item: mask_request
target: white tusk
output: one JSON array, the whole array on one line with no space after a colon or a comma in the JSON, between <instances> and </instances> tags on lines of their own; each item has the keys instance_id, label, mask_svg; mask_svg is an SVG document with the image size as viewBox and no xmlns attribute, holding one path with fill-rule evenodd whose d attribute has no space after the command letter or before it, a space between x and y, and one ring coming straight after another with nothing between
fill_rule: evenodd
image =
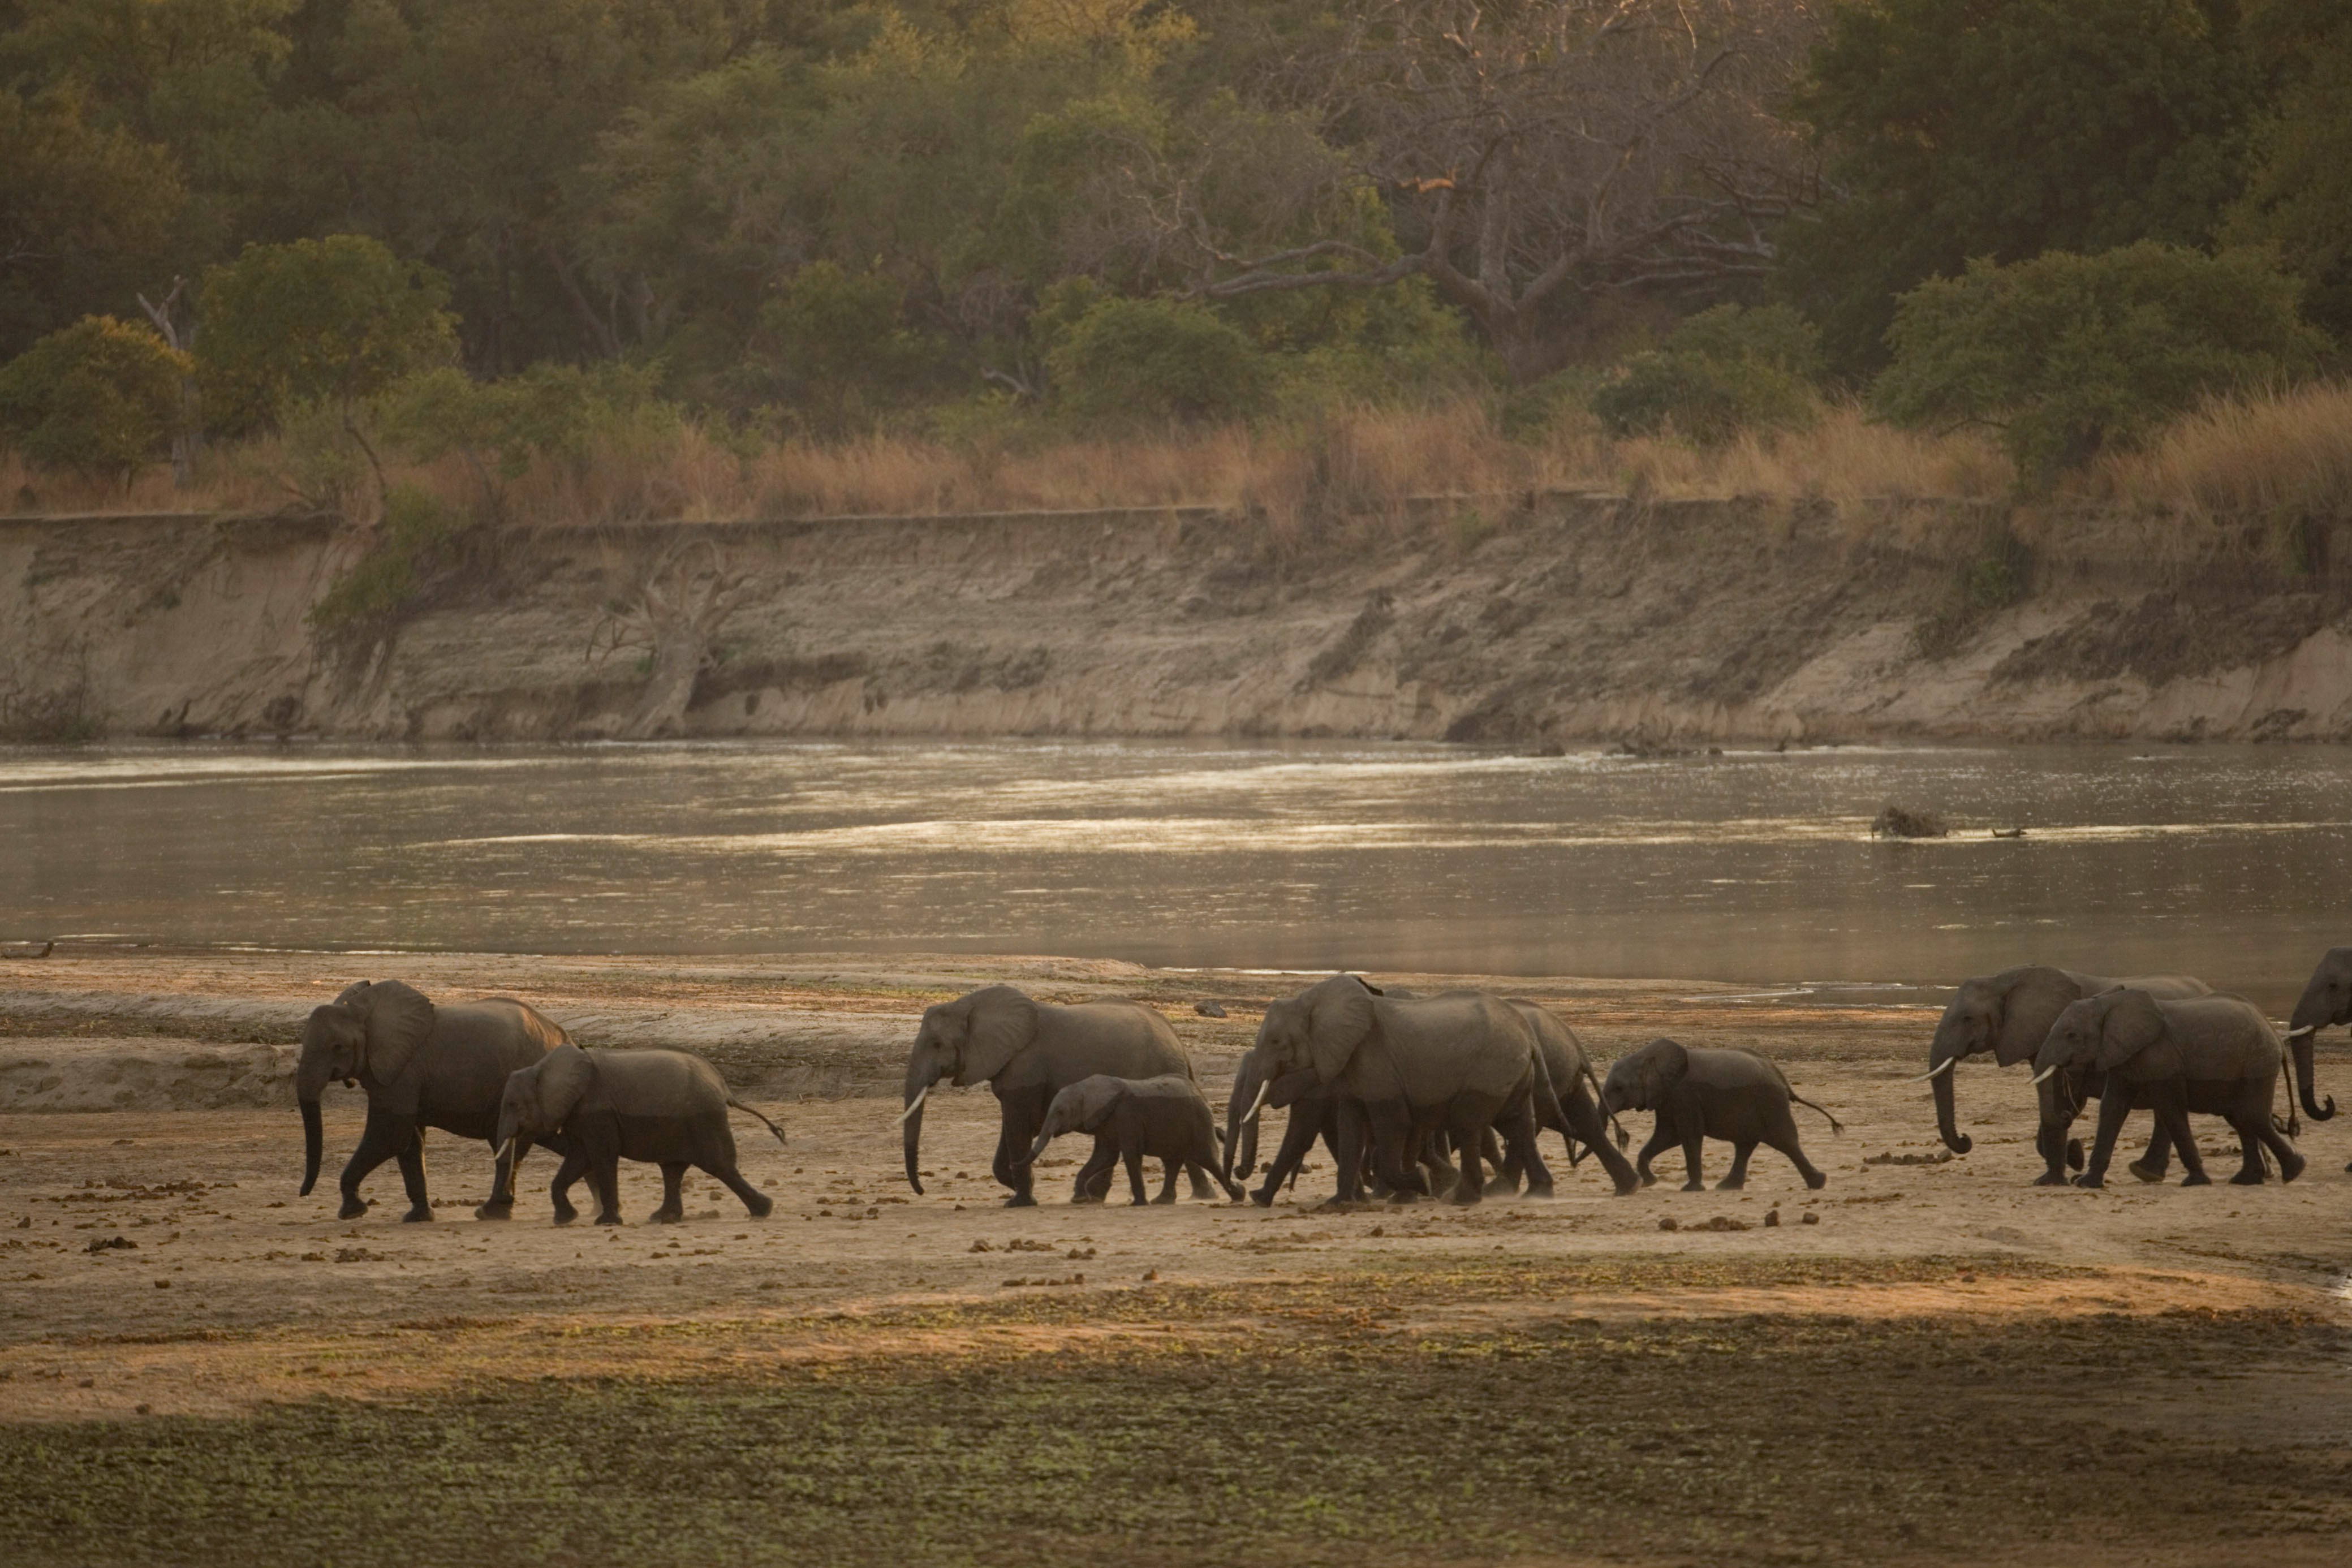
<instances>
[{"instance_id":1,"label":"white tusk","mask_svg":"<svg viewBox=\"0 0 2352 1568\"><path fill-rule=\"evenodd\" d=\"M1957 1065L1958 1057L1947 1058L1944 1063L1929 1071L1908 1081L1915 1082L1923 1082L1935 1079L1950 1070Z\"/></svg>"},{"instance_id":2,"label":"white tusk","mask_svg":"<svg viewBox=\"0 0 2352 1568\"><path fill-rule=\"evenodd\" d=\"M2043 1070L2029 1080L2029 1087L2038 1085L2052 1076L2059 1070L2059 1065L2053 1065Z\"/></svg>"},{"instance_id":3,"label":"white tusk","mask_svg":"<svg viewBox=\"0 0 2352 1568\"><path fill-rule=\"evenodd\" d=\"M2292 1039L2315 1033L2318 1025L2303 1026L2288 1030L2285 1038Z\"/></svg>"},{"instance_id":4,"label":"white tusk","mask_svg":"<svg viewBox=\"0 0 2352 1568\"><path fill-rule=\"evenodd\" d=\"M1270 1080L1262 1083L1257 1095L1248 1111L1242 1119L1242 1123L1245 1125L1256 1118L1270 1091Z\"/></svg>"},{"instance_id":5,"label":"white tusk","mask_svg":"<svg viewBox=\"0 0 2352 1568\"><path fill-rule=\"evenodd\" d=\"M514 1143L514 1139L511 1137L500 1145L494 1154L494 1166L504 1162Z\"/></svg>"},{"instance_id":6,"label":"white tusk","mask_svg":"<svg viewBox=\"0 0 2352 1568\"><path fill-rule=\"evenodd\" d=\"M930 1086L927 1085L907 1107L893 1125L903 1125L922 1105L929 1091Z\"/></svg>"}]
</instances>

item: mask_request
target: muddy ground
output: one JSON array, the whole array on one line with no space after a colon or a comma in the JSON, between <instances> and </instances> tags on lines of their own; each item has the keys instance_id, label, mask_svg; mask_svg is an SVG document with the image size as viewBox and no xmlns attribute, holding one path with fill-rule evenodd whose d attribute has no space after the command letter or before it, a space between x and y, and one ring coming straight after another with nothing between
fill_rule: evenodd
<instances>
[{"instance_id":1,"label":"muddy ground","mask_svg":"<svg viewBox=\"0 0 2352 1568\"><path fill-rule=\"evenodd\" d=\"M404 958L392 970L446 997L505 990L634 1042L703 1045L786 1122L788 1148L741 1124L745 1173L779 1201L765 1223L697 1180L684 1226L649 1226L658 1175L625 1170L623 1228L548 1224L540 1154L513 1222L477 1223L488 1152L436 1134L428 1152L439 1219L404 1226L396 1172L377 1173L366 1217L335 1221L332 1173L358 1134L360 1096L330 1092L328 1173L304 1199L291 1097L262 1070L220 1110L157 1110L149 1079L117 1110L0 1114L0 1557L11 1563L2341 1563L2352 1518L2352 1118L2304 1130L2311 1172L2293 1186L2036 1190L2025 1075L1965 1068L1959 1103L1975 1151L1943 1160L1919 1069L1933 998L1887 1003L1679 983L1507 982L1558 1006L1603 1058L1658 1034L1764 1048L1847 1126L1805 1125L1824 1192L1761 1151L1746 1193L1680 1193L1678 1154L1659 1186L1617 1199L1588 1162L1551 1198L1329 1212L1327 1158L1269 1210L1205 1202L1074 1208L1061 1201L1080 1149L1047 1157L1038 1209L1006 1211L988 1173L994 1102L977 1090L932 1099L919 1197L899 1175L891 1068L923 1003L1000 977L1055 998L1129 992L1167 1008L1219 1089L1264 1001L1297 980L1038 960L710 961ZM0 1069L23 1080L289 1040L306 1006L381 960L86 952L0 972ZM2322 1083L2352 1099L2352 1061L2324 1046ZM2235 1168L2220 1123L2199 1122L2210 1163Z\"/></svg>"}]
</instances>

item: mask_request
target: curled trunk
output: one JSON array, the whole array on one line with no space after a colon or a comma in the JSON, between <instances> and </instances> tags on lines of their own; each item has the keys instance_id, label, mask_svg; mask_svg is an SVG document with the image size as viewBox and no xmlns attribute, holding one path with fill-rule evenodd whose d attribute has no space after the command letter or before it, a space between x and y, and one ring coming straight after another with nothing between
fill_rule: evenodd
<instances>
[{"instance_id":1,"label":"curled trunk","mask_svg":"<svg viewBox=\"0 0 2352 1568\"><path fill-rule=\"evenodd\" d=\"M1957 1129L1954 1081L1959 1054L1939 1043L1930 1047L1929 1068L1937 1073L1931 1083L1936 1110L1937 1130L1942 1142L1954 1154L1967 1154L1972 1148L1972 1139Z\"/></svg>"},{"instance_id":2,"label":"curled trunk","mask_svg":"<svg viewBox=\"0 0 2352 1568\"><path fill-rule=\"evenodd\" d=\"M2335 1102L2331 1095L2323 1103L2317 1100L2315 1094L2314 1032L2307 1031L2290 1039L2289 1046L2292 1055L2297 1092L2304 1113L2315 1121L2329 1120L2335 1113Z\"/></svg>"}]
</instances>

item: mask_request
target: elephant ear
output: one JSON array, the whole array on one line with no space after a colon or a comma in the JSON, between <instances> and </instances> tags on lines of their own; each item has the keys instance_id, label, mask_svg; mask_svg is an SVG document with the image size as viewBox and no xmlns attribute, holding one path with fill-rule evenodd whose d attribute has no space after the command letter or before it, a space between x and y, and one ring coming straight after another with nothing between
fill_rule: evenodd
<instances>
[{"instance_id":1,"label":"elephant ear","mask_svg":"<svg viewBox=\"0 0 2352 1568\"><path fill-rule=\"evenodd\" d=\"M1090 1134L1099 1133L1128 1093L1125 1083L1114 1079L1096 1092L1088 1095L1078 1125L1080 1130Z\"/></svg>"},{"instance_id":2,"label":"elephant ear","mask_svg":"<svg viewBox=\"0 0 2352 1568\"><path fill-rule=\"evenodd\" d=\"M2033 1058L2060 1013L2080 996L2078 984L2063 971L2043 966L2030 966L2019 972L2011 984L1995 993L1994 1006L1990 1018L1990 1039L1997 1065L2005 1067Z\"/></svg>"},{"instance_id":3,"label":"elephant ear","mask_svg":"<svg viewBox=\"0 0 2352 1568\"><path fill-rule=\"evenodd\" d=\"M2123 987L2115 993L2104 1018L2095 1062L2102 1071L2110 1071L2135 1058L2157 1044L2165 1032L2166 1021L2156 1001L2145 991Z\"/></svg>"},{"instance_id":4,"label":"elephant ear","mask_svg":"<svg viewBox=\"0 0 2352 1568\"><path fill-rule=\"evenodd\" d=\"M568 1043L549 1051L534 1069L538 1076L541 1113L548 1128L561 1129L569 1121L597 1077L593 1058L579 1047Z\"/></svg>"},{"instance_id":5,"label":"elephant ear","mask_svg":"<svg viewBox=\"0 0 2352 1568\"><path fill-rule=\"evenodd\" d=\"M1014 987L1000 985L985 988L968 996L967 1030L954 1080L959 1087L992 1079L1034 1038L1040 1013L1036 1003Z\"/></svg>"},{"instance_id":6,"label":"elephant ear","mask_svg":"<svg viewBox=\"0 0 2352 1568\"><path fill-rule=\"evenodd\" d=\"M1371 994L1363 983L1349 975L1338 975L1317 985L1307 994L1308 1010L1307 1031L1310 1058L1318 1078L1326 1084L1335 1081L1372 1028L1375 1019Z\"/></svg>"},{"instance_id":7,"label":"elephant ear","mask_svg":"<svg viewBox=\"0 0 2352 1568\"><path fill-rule=\"evenodd\" d=\"M398 980L365 984L363 995L357 998L364 1011L365 1027L364 1064L373 1079L387 1084L400 1078L432 1033L436 1023L436 1010L430 999ZM355 985L343 994L348 998L362 989Z\"/></svg>"},{"instance_id":8,"label":"elephant ear","mask_svg":"<svg viewBox=\"0 0 2352 1568\"><path fill-rule=\"evenodd\" d=\"M1689 1070L1688 1050L1678 1042L1669 1038L1661 1037L1651 1042L1643 1047L1643 1054L1648 1059L1645 1065L1654 1085L1653 1103L1658 1103L1676 1087Z\"/></svg>"}]
</instances>

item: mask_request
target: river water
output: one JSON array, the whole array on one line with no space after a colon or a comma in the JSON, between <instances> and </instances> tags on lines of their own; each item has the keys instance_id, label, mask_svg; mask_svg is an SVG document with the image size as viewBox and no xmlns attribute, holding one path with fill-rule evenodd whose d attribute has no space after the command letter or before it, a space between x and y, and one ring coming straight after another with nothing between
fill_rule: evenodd
<instances>
[{"instance_id":1,"label":"river water","mask_svg":"<svg viewBox=\"0 0 2352 1568\"><path fill-rule=\"evenodd\" d=\"M2035 958L2111 973L2179 969L2281 1005L2326 945L2352 939L2352 752L2337 749L2100 746L1811 750L1666 759L1576 754L1546 759L1409 743L745 743L428 750L259 745L0 751L0 938L100 937L176 944L537 952L952 951L1115 956L1169 965L1441 970L1800 983L1930 984ZM1890 799L1942 812L1956 831L1935 841L1872 841L1866 825Z\"/></svg>"}]
</instances>

